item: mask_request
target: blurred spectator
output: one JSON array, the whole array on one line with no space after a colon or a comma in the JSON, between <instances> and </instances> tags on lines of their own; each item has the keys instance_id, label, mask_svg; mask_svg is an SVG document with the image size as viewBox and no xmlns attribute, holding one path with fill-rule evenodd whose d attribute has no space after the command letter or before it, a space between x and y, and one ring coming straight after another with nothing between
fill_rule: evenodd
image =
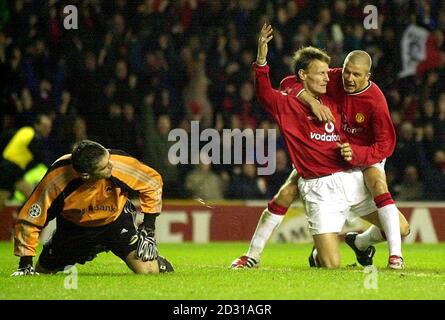
<instances>
[{"instance_id":1,"label":"blurred spectator","mask_svg":"<svg viewBox=\"0 0 445 320\"><path fill-rule=\"evenodd\" d=\"M445 53L441 49L443 45L444 40L444 36L442 30L436 30L428 36L426 44L426 55L423 61L420 62L417 67L417 74L421 75L429 70L433 70L444 66L445 62ZM426 0L422 2L427 2Z\"/></svg>"},{"instance_id":2,"label":"blurred spectator","mask_svg":"<svg viewBox=\"0 0 445 320\"><path fill-rule=\"evenodd\" d=\"M137 119L135 113L135 109L132 104L126 103L123 108L122 117L122 125L121 123L122 131L122 149L137 158L142 158L143 149L144 145L142 129L140 123Z\"/></svg>"},{"instance_id":3,"label":"blurred spectator","mask_svg":"<svg viewBox=\"0 0 445 320\"><path fill-rule=\"evenodd\" d=\"M397 177L401 178L402 177L406 167L409 165L419 166L419 162L416 155L414 151L416 147L415 135L415 131L413 125L408 122L404 122L400 127L398 135L398 139L395 150L391 158L388 159L388 163L394 167L397 171Z\"/></svg>"},{"instance_id":4,"label":"blurred spectator","mask_svg":"<svg viewBox=\"0 0 445 320\"><path fill-rule=\"evenodd\" d=\"M264 179L257 176L257 167L253 164L242 164L242 172L235 172L226 193L226 196L231 199L263 199L266 191L266 185Z\"/></svg>"},{"instance_id":5,"label":"blurred spectator","mask_svg":"<svg viewBox=\"0 0 445 320\"><path fill-rule=\"evenodd\" d=\"M40 163L26 172L23 177L23 181L29 185L34 189L37 185L45 175L48 169L49 168L45 165L41 163ZM27 196L19 190L15 190L13 195L12 197L12 201L14 201L18 203L24 203L27 198Z\"/></svg>"},{"instance_id":6,"label":"blurred spectator","mask_svg":"<svg viewBox=\"0 0 445 320\"><path fill-rule=\"evenodd\" d=\"M211 165L209 164L200 163L198 166L187 175L185 183L185 188L191 198L196 199L196 198L204 200L220 200L224 198L224 194L225 184L223 180L219 175L212 171Z\"/></svg>"},{"instance_id":7,"label":"blurred spectator","mask_svg":"<svg viewBox=\"0 0 445 320\"><path fill-rule=\"evenodd\" d=\"M5 144L1 151L2 155L0 162L0 194L0 213L2 211L6 201L14 190L17 189L22 192L26 197L30 196L33 189L33 186L26 182L23 178L25 172L38 163L42 163L48 167L52 163L49 161L45 141L48 137L52 128L52 120L48 115L38 114L32 127L30 126L23 127L13 134Z\"/></svg>"},{"instance_id":8,"label":"blurred spectator","mask_svg":"<svg viewBox=\"0 0 445 320\"><path fill-rule=\"evenodd\" d=\"M209 81L205 73L205 66L206 54L202 51L194 53L191 47L185 47L182 53L184 62L186 65L189 78L189 82L184 91L184 102L188 117L191 119L200 121L203 128L206 128L210 126L213 117L212 106L207 96Z\"/></svg>"},{"instance_id":9,"label":"blurred spectator","mask_svg":"<svg viewBox=\"0 0 445 320\"><path fill-rule=\"evenodd\" d=\"M422 175L424 183L424 193L423 200L427 200L436 201L440 200L445 199L445 150L439 150L435 152L434 157L432 163L426 159L424 152L421 145L417 145L416 152L420 160L421 170Z\"/></svg>"},{"instance_id":10,"label":"blurred spectator","mask_svg":"<svg viewBox=\"0 0 445 320\"><path fill-rule=\"evenodd\" d=\"M370 52L373 62L372 80L379 84L387 98L392 118L399 133L397 149L387 163L395 166L393 186L402 182L406 166L416 166L421 183L429 183L419 167L419 154L413 155L413 140L416 135L428 162L433 163L434 154L445 148L445 1L374 1L379 13L377 30L367 29L363 25L365 1L355 0L306 1L302 0L265 1L197 1L193 0L175 1L78 1L79 30L66 30L63 26L63 3L47 0L38 1L6 1L0 14L0 71L4 80L0 93L0 129L6 133L31 124L37 113L46 111L55 122L48 150L52 161L69 150L71 143L84 135L111 147L125 149L136 156L143 154L147 161L159 161L158 166L175 177L179 167L169 165L166 154L169 144L166 132L161 138L158 126L190 128L190 120L199 120L201 130L212 127L217 117L220 134L223 128L255 129L267 120L268 116L252 94L251 64L255 57L258 27L266 20L271 21L276 32L270 46L271 82L275 88L284 76L292 72L292 53L302 46L315 45L325 48L332 58L332 67L339 66L349 50L360 49ZM226 179L233 174L233 165L215 165L214 169ZM194 166L181 163L179 176L184 177ZM167 188L181 188L181 178L171 178L177 183L167 184ZM147 96L151 97L151 115L147 115ZM282 138L278 136L277 148L286 148ZM224 140L221 151L228 152L229 142ZM169 190L164 196L179 195L177 191Z\"/></svg>"},{"instance_id":11,"label":"blurred spectator","mask_svg":"<svg viewBox=\"0 0 445 320\"><path fill-rule=\"evenodd\" d=\"M159 116L157 120L155 119L153 109L154 95L150 94L145 97L142 113L143 113L145 138L144 141L145 148L144 159L149 165L160 173L163 178L163 193L166 197L175 198L179 198L181 189L179 184L178 175L178 169L176 164L172 164L169 158L169 151L171 147L175 142L168 140L168 136L171 129L171 121L169 116L164 114Z\"/></svg>"},{"instance_id":12,"label":"blurred spectator","mask_svg":"<svg viewBox=\"0 0 445 320\"><path fill-rule=\"evenodd\" d=\"M397 201L415 201L422 200L423 192L423 185L419 180L419 176L416 167L410 165L405 168L403 179L401 183L396 190L397 197L396 198Z\"/></svg>"},{"instance_id":13,"label":"blurred spectator","mask_svg":"<svg viewBox=\"0 0 445 320\"><path fill-rule=\"evenodd\" d=\"M276 170L271 176L267 177L267 181L266 198L272 198L276 194L283 183L287 178L291 172L291 168L286 151L282 149L278 149L276 153Z\"/></svg>"}]
</instances>

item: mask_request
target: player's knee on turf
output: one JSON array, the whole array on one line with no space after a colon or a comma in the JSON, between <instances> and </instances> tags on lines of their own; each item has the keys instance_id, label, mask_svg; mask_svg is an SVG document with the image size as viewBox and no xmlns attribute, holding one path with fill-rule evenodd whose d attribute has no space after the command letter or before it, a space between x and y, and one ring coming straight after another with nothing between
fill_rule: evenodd
<instances>
[{"instance_id":1,"label":"player's knee on turf","mask_svg":"<svg viewBox=\"0 0 445 320\"><path fill-rule=\"evenodd\" d=\"M278 204L285 207L290 207L291 204L295 201L298 196L298 189L297 185L289 183L282 187L274 198L274 201Z\"/></svg>"},{"instance_id":2,"label":"player's knee on turf","mask_svg":"<svg viewBox=\"0 0 445 320\"><path fill-rule=\"evenodd\" d=\"M139 274L156 274L170 272L174 271L172 264L168 260L161 256L158 256L157 260L149 261L144 261L136 259L135 250L127 256L126 262L128 266L134 273Z\"/></svg>"},{"instance_id":3,"label":"player's knee on turf","mask_svg":"<svg viewBox=\"0 0 445 320\"><path fill-rule=\"evenodd\" d=\"M143 261L136 258L136 254L133 250L126 258L126 262L128 266L134 273L139 274L155 274L159 273L159 266L157 260L149 261Z\"/></svg>"},{"instance_id":4,"label":"player's knee on turf","mask_svg":"<svg viewBox=\"0 0 445 320\"><path fill-rule=\"evenodd\" d=\"M339 268L340 266L340 258L337 256L339 255L329 255L325 257L319 257L319 259L320 263L323 268L332 269Z\"/></svg>"},{"instance_id":5,"label":"player's knee on turf","mask_svg":"<svg viewBox=\"0 0 445 320\"><path fill-rule=\"evenodd\" d=\"M340 257L339 253L326 250L322 251L323 250L317 250L317 257L319 261L322 268L326 268L330 269L339 268L340 266Z\"/></svg>"},{"instance_id":6,"label":"player's knee on turf","mask_svg":"<svg viewBox=\"0 0 445 320\"><path fill-rule=\"evenodd\" d=\"M159 273L159 269L157 263L157 261L148 261L146 262L142 262L139 264L134 264L132 268L131 268L134 273L137 274L157 274Z\"/></svg>"}]
</instances>

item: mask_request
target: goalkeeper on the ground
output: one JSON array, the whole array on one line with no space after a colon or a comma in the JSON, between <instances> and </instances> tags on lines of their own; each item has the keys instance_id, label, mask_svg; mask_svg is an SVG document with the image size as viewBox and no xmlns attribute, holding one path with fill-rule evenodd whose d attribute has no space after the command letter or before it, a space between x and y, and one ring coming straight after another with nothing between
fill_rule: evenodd
<instances>
[{"instance_id":1,"label":"goalkeeper on the ground","mask_svg":"<svg viewBox=\"0 0 445 320\"><path fill-rule=\"evenodd\" d=\"M143 274L174 271L172 265L158 253L155 237L155 221L161 210L162 204L162 178L156 171L121 151L108 150L96 142L84 140L75 147L72 153L59 158L49 169L45 176L21 209L15 227L14 254L20 258L19 267L12 275L16 276L58 272L77 263L83 264L95 258L98 253L109 250L124 261L133 272ZM40 233L46 224L56 217L56 230L51 239L45 245L34 270L32 259L35 255ZM141 210L144 215L143 221L137 229L134 223L135 209L129 199L129 194L132 190L139 193Z\"/></svg>"}]
</instances>

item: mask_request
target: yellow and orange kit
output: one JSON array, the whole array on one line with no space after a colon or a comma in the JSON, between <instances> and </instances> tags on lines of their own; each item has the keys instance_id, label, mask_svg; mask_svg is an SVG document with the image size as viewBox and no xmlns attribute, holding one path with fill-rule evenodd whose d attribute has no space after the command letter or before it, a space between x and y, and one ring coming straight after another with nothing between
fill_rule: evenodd
<instances>
[{"instance_id":1,"label":"yellow and orange kit","mask_svg":"<svg viewBox=\"0 0 445 320\"><path fill-rule=\"evenodd\" d=\"M97 227L106 225L116 220L121 213L128 198L128 191L134 191L139 193L141 211L146 214L160 213L162 208L162 179L158 172L130 156L124 155L117 151L110 150L112 166L112 176L108 179L102 179L95 182L84 182L72 167L70 154L59 158L51 167L20 210L15 227L14 252L15 256L35 256L36 249L40 233L44 226L55 217L60 216L82 227Z\"/></svg>"}]
</instances>

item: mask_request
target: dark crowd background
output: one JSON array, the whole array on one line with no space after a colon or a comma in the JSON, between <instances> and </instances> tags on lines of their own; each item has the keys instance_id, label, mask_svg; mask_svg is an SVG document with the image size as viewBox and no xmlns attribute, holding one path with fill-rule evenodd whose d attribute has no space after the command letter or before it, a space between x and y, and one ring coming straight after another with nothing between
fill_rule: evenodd
<instances>
[{"instance_id":1,"label":"dark crowd background","mask_svg":"<svg viewBox=\"0 0 445 320\"><path fill-rule=\"evenodd\" d=\"M445 44L445 1L398 0L390 1L328 0L322 1L208 0L144 0L75 1L33 0L0 1L0 72L2 79L0 95L0 128L3 135L30 124L38 113L49 113L54 121L52 133L46 142L48 163L71 151L74 143L86 138L98 141L108 148L122 149L158 170L164 178L164 198L241 199L266 199L272 197L289 174L291 167L282 138L278 138L276 156L277 170L272 176L258 176L256 164L232 165L172 165L168 159L168 150L176 142L168 141L168 134L174 127L190 131L190 121L199 120L200 130L215 128L222 134L223 129L276 128L255 98L252 83L251 63L256 56L258 30L266 20L272 24L275 31L268 58L273 84L276 88L283 77L292 73L292 53L301 46L312 45L326 49L333 59L331 66L341 66L347 53L356 49L368 50L373 59L372 80L380 86L387 99L398 137L396 150L386 164L387 178L391 191L397 200L445 200ZM426 29L428 35L424 42L424 54L416 58L415 43L411 55L417 65L413 74L401 77L403 66L402 38L409 25ZM74 4L78 10L78 29L65 30L63 7ZM364 6L374 4L378 10L378 29L364 29ZM222 151L231 147L223 140Z\"/></svg>"}]
</instances>

